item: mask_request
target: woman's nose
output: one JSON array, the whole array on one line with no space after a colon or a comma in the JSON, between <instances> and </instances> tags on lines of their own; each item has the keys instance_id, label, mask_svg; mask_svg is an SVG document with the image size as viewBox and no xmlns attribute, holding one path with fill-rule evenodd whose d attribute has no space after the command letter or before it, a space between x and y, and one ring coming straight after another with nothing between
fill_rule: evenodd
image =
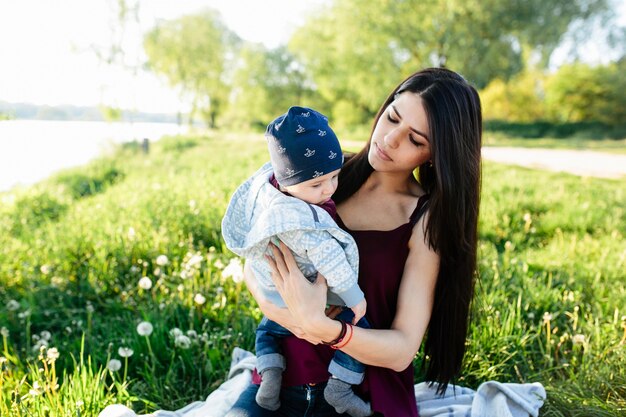
<instances>
[{"instance_id":1,"label":"woman's nose","mask_svg":"<svg viewBox=\"0 0 626 417\"><path fill-rule=\"evenodd\" d=\"M400 134L399 129L395 128L390 131L386 134L384 138L385 144L391 148L395 148L398 146L399 132Z\"/></svg>"}]
</instances>

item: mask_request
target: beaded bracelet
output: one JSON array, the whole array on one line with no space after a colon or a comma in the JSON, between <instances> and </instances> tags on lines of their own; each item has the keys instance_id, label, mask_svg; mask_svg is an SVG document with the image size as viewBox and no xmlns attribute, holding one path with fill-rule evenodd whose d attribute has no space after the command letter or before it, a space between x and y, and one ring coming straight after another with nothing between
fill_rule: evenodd
<instances>
[{"instance_id":1,"label":"beaded bracelet","mask_svg":"<svg viewBox=\"0 0 626 417\"><path fill-rule=\"evenodd\" d=\"M338 320L341 324L341 330L339 336L335 339L329 342L322 341L322 344L333 346L338 344L342 341L346 334L347 327L346 322L342 321L343 320Z\"/></svg>"},{"instance_id":2,"label":"beaded bracelet","mask_svg":"<svg viewBox=\"0 0 626 417\"><path fill-rule=\"evenodd\" d=\"M336 344L332 345L331 346L332 349L340 349L344 347L350 342L354 332L353 326L351 323L347 323L347 324L350 328L350 333L347 339L342 345L343 339L337 342Z\"/></svg>"}]
</instances>

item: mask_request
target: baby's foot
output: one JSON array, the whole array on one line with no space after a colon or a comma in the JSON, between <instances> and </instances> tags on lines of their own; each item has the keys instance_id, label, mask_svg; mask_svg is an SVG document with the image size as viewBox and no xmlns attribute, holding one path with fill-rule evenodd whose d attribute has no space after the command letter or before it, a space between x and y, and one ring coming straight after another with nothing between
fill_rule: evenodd
<instances>
[{"instance_id":1,"label":"baby's foot","mask_svg":"<svg viewBox=\"0 0 626 417\"><path fill-rule=\"evenodd\" d=\"M351 385L336 378L330 378L324 390L324 396L326 400L339 414L346 413L353 417L362 417L371 416L373 413L370 404L364 401L353 392Z\"/></svg>"},{"instance_id":2,"label":"baby's foot","mask_svg":"<svg viewBox=\"0 0 626 417\"><path fill-rule=\"evenodd\" d=\"M280 394L282 378L282 368L268 368L261 373L262 381L256 396L256 401L259 406L268 410L275 411L280 408Z\"/></svg>"}]
</instances>

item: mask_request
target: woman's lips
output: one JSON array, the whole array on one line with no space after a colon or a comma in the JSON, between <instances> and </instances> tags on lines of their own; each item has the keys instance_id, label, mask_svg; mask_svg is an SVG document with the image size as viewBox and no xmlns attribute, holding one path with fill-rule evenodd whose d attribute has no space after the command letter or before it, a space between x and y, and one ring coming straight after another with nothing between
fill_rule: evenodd
<instances>
[{"instance_id":1,"label":"woman's lips","mask_svg":"<svg viewBox=\"0 0 626 417\"><path fill-rule=\"evenodd\" d=\"M386 161L392 161L392 159L379 147L377 143L374 143L376 152L378 156L382 159Z\"/></svg>"}]
</instances>

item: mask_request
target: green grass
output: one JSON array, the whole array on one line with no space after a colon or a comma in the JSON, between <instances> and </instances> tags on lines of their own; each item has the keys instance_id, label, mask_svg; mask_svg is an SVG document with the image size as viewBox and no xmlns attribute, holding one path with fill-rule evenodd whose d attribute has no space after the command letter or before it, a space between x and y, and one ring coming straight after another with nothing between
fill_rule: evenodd
<instances>
[{"instance_id":1,"label":"green grass","mask_svg":"<svg viewBox=\"0 0 626 417\"><path fill-rule=\"evenodd\" d=\"M220 219L233 189L267 159L264 142L245 135L219 133L204 137L168 138L153 144L150 155L142 155L137 146L127 145L114 156L57 175L32 187L0 195L0 327L4 327L0 356L0 416L94 416L109 403L125 403L139 412L176 408L205 397L225 379L234 345L252 350L255 325L261 314L242 283L221 274L233 257L225 248L220 237ZM476 387L485 380L516 382L541 381L550 395L541 416L619 416L626 411L626 256L626 196L622 182L535 171L484 162L479 251L480 276L464 370L458 384ZM145 320L155 328L149 336L139 335L135 327ZM119 360L122 368L114 372L106 368L110 360ZM152 281L149 290L137 285L144 275ZM130 358L120 356L120 347L133 349ZM59 358L47 356L53 346L59 350Z\"/></svg>"}]
</instances>

